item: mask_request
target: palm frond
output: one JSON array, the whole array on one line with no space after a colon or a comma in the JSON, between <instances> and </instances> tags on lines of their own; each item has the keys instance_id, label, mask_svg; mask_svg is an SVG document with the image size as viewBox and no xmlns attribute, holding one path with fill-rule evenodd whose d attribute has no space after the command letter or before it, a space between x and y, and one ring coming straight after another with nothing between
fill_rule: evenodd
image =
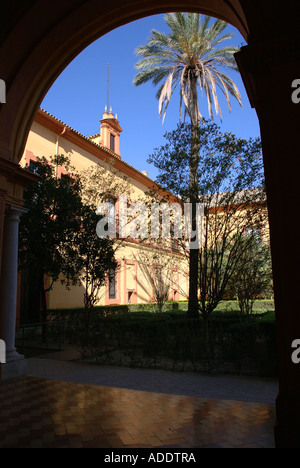
<instances>
[{"instance_id":1,"label":"palm frond","mask_svg":"<svg viewBox=\"0 0 300 468\"><path fill-rule=\"evenodd\" d=\"M199 102L197 88L197 82L201 91L206 96L209 114L212 119L215 112L222 119L222 114L217 91L220 90L225 97L229 110L231 110L230 95L242 105L239 91L233 80L226 74L226 70L237 71L237 65L233 56L239 49L231 45L224 46L225 41L229 40L234 36L226 31L227 23L219 19L212 21L211 17L198 14L177 12L165 14L165 20L170 29L170 33L166 34L153 30L147 44L136 48L136 54L140 59L135 66L138 71L133 83L137 86L151 81L155 86L159 85L157 96L159 113L164 121L169 104L177 85L180 91L180 105L179 114L181 118L183 104L185 112L194 120L202 117L199 108Z\"/></svg>"},{"instance_id":2,"label":"palm frond","mask_svg":"<svg viewBox=\"0 0 300 468\"><path fill-rule=\"evenodd\" d=\"M205 32L208 28L209 23L211 19L211 17L209 16L204 16L204 19L200 27L200 31L199 34L200 36L204 36L205 34Z\"/></svg>"},{"instance_id":3,"label":"palm frond","mask_svg":"<svg viewBox=\"0 0 300 468\"><path fill-rule=\"evenodd\" d=\"M164 120L166 112L166 109L171 98L172 94L172 88L174 73L174 69L168 76L162 88L160 93L159 104L159 114L162 116L164 104L165 106L165 110L163 120Z\"/></svg>"}]
</instances>

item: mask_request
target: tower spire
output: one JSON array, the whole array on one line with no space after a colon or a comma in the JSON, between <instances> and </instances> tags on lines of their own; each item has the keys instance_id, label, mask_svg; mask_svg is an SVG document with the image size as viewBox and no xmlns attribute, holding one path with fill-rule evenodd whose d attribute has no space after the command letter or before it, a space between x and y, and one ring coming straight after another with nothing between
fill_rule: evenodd
<instances>
[{"instance_id":1,"label":"tower spire","mask_svg":"<svg viewBox=\"0 0 300 468\"><path fill-rule=\"evenodd\" d=\"M109 112L109 82L110 76L109 63L107 66L107 112Z\"/></svg>"}]
</instances>

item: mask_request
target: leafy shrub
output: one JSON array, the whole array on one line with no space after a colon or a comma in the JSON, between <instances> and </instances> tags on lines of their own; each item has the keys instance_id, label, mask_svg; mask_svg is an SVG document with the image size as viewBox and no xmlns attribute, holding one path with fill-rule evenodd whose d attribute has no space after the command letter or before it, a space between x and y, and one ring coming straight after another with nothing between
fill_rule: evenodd
<instances>
[{"instance_id":1,"label":"leafy shrub","mask_svg":"<svg viewBox=\"0 0 300 468\"><path fill-rule=\"evenodd\" d=\"M275 376L277 371L276 366L276 348L274 314L266 314L248 317L243 317L235 311L225 313L219 312L214 313L209 323L208 337L204 339L202 319L187 319L184 312L171 310L160 314L143 311L139 313L129 312L127 306L112 308L96 308L93 314L88 329L84 323L82 310L65 310L51 314L52 319L65 318L65 331L71 341L76 344L85 359L91 360L103 364L153 368L161 368L201 372L228 373L250 375Z\"/></svg>"}]
</instances>

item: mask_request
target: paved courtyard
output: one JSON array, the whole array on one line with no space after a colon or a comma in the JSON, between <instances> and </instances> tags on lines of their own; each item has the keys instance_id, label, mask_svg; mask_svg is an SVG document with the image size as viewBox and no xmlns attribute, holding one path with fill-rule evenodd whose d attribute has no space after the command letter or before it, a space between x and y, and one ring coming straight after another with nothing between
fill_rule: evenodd
<instances>
[{"instance_id":1,"label":"paved courtyard","mask_svg":"<svg viewBox=\"0 0 300 468\"><path fill-rule=\"evenodd\" d=\"M39 448L59 447L74 448L163 448L274 448L273 430L275 418L274 404L278 387L275 381L233 377L203 376L190 373L174 373L169 371L100 367L68 360L61 360L62 354L29 359L27 376L2 382L0 386L0 448L26 447Z\"/></svg>"}]
</instances>

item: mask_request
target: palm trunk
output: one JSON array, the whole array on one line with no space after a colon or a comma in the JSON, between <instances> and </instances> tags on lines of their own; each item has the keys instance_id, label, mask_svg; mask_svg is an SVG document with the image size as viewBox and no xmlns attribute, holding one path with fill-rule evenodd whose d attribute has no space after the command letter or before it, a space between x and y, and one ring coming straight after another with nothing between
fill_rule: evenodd
<instances>
[{"instance_id":1,"label":"palm trunk","mask_svg":"<svg viewBox=\"0 0 300 468\"><path fill-rule=\"evenodd\" d=\"M191 80L191 96L189 113L190 115L192 127L191 138L191 152L190 175L190 201L192 209L192 231L197 233L198 227L197 211L198 193L198 173L199 159L200 145L198 133L200 124L199 117L197 86L197 79L195 80ZM199 267L199 247L195 246L190 249L189 266L189 301L187 314L188 318L199 318L198 291ZM189 239L192 241L195 239Z\"/></svg>"},{"instance_id":2,"label":"palm trunk","mask_svg":"<svg viewBox=\"0 0 300 468\"><path fill-rule=\"evenodd\" d=\"M187 314L189 318L195 318L199 317L198 291L199 273L199 248L195 245L190 249L189 258L189 295L188 314ZM193 193L190 199L192 211L192 231L195 232L197 231L197 199ZM195 237L194 239L190 239L191 243L197 244Z\"/></svg>"},{"instance_id":3,"label":"palm trunk","mask_svg":"<svg viewBox=\"0 0 300 468\"><path fill-rule=\"evenodd\" d=\"M190 249L189 270L189 297L188 310L187 314L188 318L199 318L198 297L198 259L199 249Z\"/></svg>"},{"instance_id":4,"label":"palm trunk","mask_svg":"<svg viewBox=\"0 0 300 468\"><path fill-rule=\"evenodd\" d=\"M40 288L42 316L42 343L44 344L48 342L48 337L47 316L47 307L46 292L44 282L44 275L43 273L40 277Z\"/></svg>"}]
</instances>

